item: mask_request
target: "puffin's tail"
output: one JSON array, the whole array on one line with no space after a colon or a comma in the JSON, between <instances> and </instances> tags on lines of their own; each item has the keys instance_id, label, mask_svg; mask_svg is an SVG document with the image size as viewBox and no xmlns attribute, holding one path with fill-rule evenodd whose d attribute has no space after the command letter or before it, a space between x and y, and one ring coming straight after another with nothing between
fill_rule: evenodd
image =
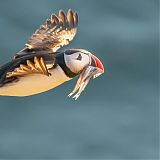
<instances>
[{"instance_id":1,"label":"puffin's tail","mask_svg":"<svg viewBox=\"0 0 160 160\"><path fill-rule=\"evenodd\" d=\"M13 62L11 61L5 64L0 67L0 88L4 83L4 81L6 77L6 74L10 69L13 64Z\"/></svg>"}]
</instances>

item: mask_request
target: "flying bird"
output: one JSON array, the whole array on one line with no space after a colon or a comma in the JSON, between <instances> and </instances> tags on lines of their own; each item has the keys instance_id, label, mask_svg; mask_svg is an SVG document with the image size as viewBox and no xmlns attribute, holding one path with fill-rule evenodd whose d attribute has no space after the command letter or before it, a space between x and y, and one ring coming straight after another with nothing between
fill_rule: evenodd
<instances>
[{"instance_id":1,"label":"flying bird","mask_svg":"<svg viewBox=\"0 0 160 160\"><path fill-rule=\"evenodd\" d=\"M73 96L74 100L78 98L89 82L93 78L95 78L104 73L104 68L102 63L96 56L89 52L83 49L71 49L63 51L57 51L62 47L69 44L73 39L77 32L78 20L78 16L76 12L73 12L69 9L66 15L61 9L57 17L53 12L50 19L47 19L45 23L41 25L31 37L25 45L24 49L18 52L13 56L12 60L0 67L0 95L5 96L19 96L17 97L29 96L43 92L47 91L60 85L70 80L79 75L79 78L72 92L68 96Z\"/></svg>"}]
</instances>

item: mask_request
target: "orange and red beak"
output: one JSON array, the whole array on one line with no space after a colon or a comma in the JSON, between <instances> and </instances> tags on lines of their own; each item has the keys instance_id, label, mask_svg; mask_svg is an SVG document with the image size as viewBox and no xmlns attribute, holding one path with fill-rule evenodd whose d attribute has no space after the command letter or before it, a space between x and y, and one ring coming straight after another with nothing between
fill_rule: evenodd
<instances>
[{"instance_id":1,"label":"orange and red beak","mask_svg":"<svg viewBox=\"0 0 160 160\"><path fill-rule=\"evenodd\" d=\"M97 67L101 73L104 73L104 67L102 63L96 56L92 55L91 57L95 64L94 68L95 67Z\"/></svg>"}]
</instances>

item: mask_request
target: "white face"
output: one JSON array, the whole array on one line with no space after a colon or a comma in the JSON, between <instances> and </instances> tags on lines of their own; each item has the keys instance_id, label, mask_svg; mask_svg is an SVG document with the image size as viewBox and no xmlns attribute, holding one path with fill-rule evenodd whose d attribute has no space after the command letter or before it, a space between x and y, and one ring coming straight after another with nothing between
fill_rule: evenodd
<instances>
[{"instance_id":1,"label":"white face","mask_svg":"<svg viewBox=\"0 0 160 160\"><path fill-rule=\"evenodd\" d=\"M87 64L88 66L90 62L90 58L89 55L85 54L81 52L76 52L74 53L69 55L67 54L64 55L65 61L65 62L67 66L72 72L77 73L83 70L85 66L86 68Z\"/></svg>"}]
</instances>

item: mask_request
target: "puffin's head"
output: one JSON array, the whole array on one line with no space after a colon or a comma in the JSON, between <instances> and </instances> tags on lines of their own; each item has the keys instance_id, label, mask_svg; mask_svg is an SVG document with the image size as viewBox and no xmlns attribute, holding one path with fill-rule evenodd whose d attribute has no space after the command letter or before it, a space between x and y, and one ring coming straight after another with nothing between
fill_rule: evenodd
<instances>
[{"instance_id":1,"label":"puffin's head","mask_svg":"<svg viewBox=\"0 0 160 160\"><path fill-rule=\"evenodd\" d=\"M73 95L79 88L79 90L75 96L73 98L77 99L80 95L81 93L87 85L92 77L95 78L104 73L104 68L102 62L95 56L89 52L83 49L74 49L70 50L66 50L64 53L64 58L66 66L68 67L70 71L74 73L75 75L79 75L80 73L80 76L74 89L69 95L69 96Z\"/></svg>"},{"instance_id":2,"label":"puffin's head","mask_svg":"<svg viewBox=\"0 0 160 160\"><path fill-rule=\"evenodd\" d=\"M73 73L78 74L82 72L84 70L89 66L91 66L95 68L99 71L99 74L94 75L94 77L99 77L97 76L103 73L104 73L104 68L102 62L95 56L89 52L83 49L73 49L71 50L66 50L64 54L65 63L66 65Z\"/></svg>"}]
</instances>

